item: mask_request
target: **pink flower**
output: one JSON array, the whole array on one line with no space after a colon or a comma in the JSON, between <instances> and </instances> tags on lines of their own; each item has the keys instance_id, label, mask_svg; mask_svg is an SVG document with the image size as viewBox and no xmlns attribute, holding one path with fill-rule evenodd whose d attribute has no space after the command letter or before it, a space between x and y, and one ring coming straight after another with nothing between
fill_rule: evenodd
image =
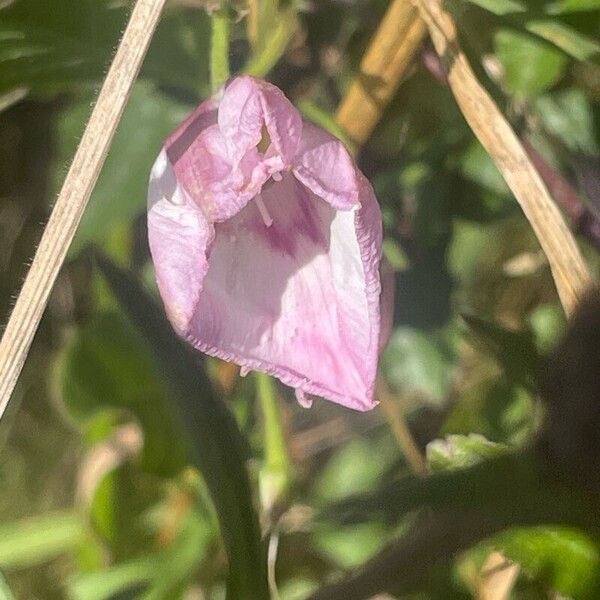
<instances>
[{"instance_id":1,"label":"pink flower","mask_svg":"<svg viewBox=\"0 0 600 600\"><path fill-rule=\"evenodd\" d=\"M314 394L361 411L375 407L374 388L379 351L388 334L392 297L387 293L382 295L379 268L382 243L381 214L371 186L356 166L342 143L321 129L301 119L299 113L279 89L269 83L243 75L232 80L217 99L206 100L169 138L152 168L148 199L149 240L159 288L169 317L176 331L197 349L240 365L245 372L252 369L272 374L295 389L298 400L305 406L310 403L304 394ZM380 295L386 297L385 313L382 319Z\"/></svg>"}]
</instances>

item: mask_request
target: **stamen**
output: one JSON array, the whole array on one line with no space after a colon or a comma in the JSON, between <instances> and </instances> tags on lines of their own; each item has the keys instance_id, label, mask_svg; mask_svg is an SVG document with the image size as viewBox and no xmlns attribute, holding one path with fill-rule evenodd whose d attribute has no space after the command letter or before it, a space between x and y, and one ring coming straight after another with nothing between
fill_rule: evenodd
<instances>
[{"instance_id":1,"label":"stamen","mask_svg":"<svg viewBox=\"0 0 600 600\"><path fill-rule=\"evenodd\" d=\"M278 182L282 181L282 176L280 172L274 172L272 175L272 179L276 182Z\"/></svg>"},{"instance_id":2,"label":"stamen","mask_svg":"<svg viewBox=\"0 0 600 600\"><path fill-rule=\"evenodd\" d=\"M269 213L260 194L255 197L255 201L264 223L266 227L270 227L273 223L273 219Z\"/></svg>"}]
</instances>

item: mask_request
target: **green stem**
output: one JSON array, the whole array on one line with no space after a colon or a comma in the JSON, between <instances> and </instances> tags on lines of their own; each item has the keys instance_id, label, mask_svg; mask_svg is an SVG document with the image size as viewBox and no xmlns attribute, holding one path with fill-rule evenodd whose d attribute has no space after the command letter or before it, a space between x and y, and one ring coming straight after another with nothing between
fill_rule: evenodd
<instances>
[{"instance_id":1,"label":"green stem","mask_svg":"<svg viewBox=\"0 0 600 600\"><path fill-rule=\"evenodd\" d=\"M286 440L281 421L281 416L274 381L270 376L260 373L256 373L257 391L263 418L264 440L264 449L265 453L263 466L261 470L261 492L264 504L267 509L271 508L275 502L281 499L289 489L292 477L292 465L289 455Z\"/></svg>"},{"instance_id":2,"label":"green stem","mask_svg":"<svg viewBox=\"0 0 600 600\"><path fill-rule=\"evenodd\" d=\"M210 51L211 83L212 93L217 92L221 87L230 77L229 64L230 21L227 9L224 7L212 13L211 24L211 47Z\"/></svg>"}]
</instances>

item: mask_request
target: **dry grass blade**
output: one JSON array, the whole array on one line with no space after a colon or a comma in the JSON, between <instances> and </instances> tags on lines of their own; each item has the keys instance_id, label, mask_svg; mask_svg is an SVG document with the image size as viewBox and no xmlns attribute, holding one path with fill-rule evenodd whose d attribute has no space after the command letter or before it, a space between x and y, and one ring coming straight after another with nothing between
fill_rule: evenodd
<instances>
[{"instance_id":1,"label":"dry grass blade","mask_svg":"<svg viewBox=\"0 0 600 600\"><path fill-rule=\"evenodd\" d=\"M337 112L336 120L354 142L360 145L366 141L379 120L384 109L391 99L425 35L426 28L417 10L409 0L394 0L387 11L361 62L359 74L353 82Z\"/></svg>"},{"instance_id":2,"label":"dry grass blade","mask_svg":"<svg viewBox=\"0 0 600 600\"><path fill-rule=\"evenodd\" d=\"M477 137L495 162L531 224L550 265L559 296L566 313L570 314L590 283L590 275L573 237L564 220L518 138L487 92L478 81L458 43L455 24L452 18L443 8L440 0L413 0L427 25L434 45L447 71L449 84L466 120Z\"/></svg>"},{"instance_id":3,"label":"dry grass blade","mask_svg":"<svg viewBox=\"0 0 600 600\"><path fill-rule=\"evenodd\" d=\"M44 232L39 246L0 343L0 419L5 410L20 373L47 302L51 290L73 238L88 200L96 182L113 136L121 116L162 10L165 0L138 0L105 80L73 161Z\"/></svg>"}]
</instances>

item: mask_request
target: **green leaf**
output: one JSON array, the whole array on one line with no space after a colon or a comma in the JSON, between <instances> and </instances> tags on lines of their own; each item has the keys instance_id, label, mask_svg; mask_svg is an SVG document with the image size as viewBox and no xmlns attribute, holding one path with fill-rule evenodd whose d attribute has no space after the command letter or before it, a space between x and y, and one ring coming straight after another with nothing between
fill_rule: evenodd
<instances>
[{"instance_id":1,"label":"green leaf","mask_svg":"<svg viewBox=\"0 0 600 600\"><path fill-rule=\"evenodd\" d=\"M582 532L564 527L537 527L512 529L494 538L492 542L493 546L501 550L506 557L520 564L527 575L555 590L575 600L594 600L600 596L600 551L597 544Z\"/></svg>"},{"instance_id":2,"label":"green leaf","mask_svg":"<svg viewBox=\"0 0 600 600\"><path fill-rule=\"evenodd\" d=\"M84 524L81 516L73 512L53 512L20 521L0 524L0 566L4 569L12 569L28 567L51 560L60 555L75 549L82 542L85 532Z\"/></svg>"},{"instance_id":3,"label":"green leaf","mask_svg":"<svg viewBox=\"0 0 600 600\"><path fill-rule=\"evenodd\" d=\"M546 12L549 14L558 14L575 12L586 11L591 11L600 8L600 0L559 0L550 3L546 7Z\"/></svg>"},{"instance_id":4,"label":"green leaf","mask_svg":"<svg viewBox=\"0 0 600 600\"><path fill-rule=\"evenodd\" d=\"M331 502L347 496L371 489L375 486L386 468L397 455L397 448L390 438L384 438L374 441L359 438L355 438L338 450L328 462L315 483L313 490L319 502Z\"/></svg>"},{"instance_id":5,"label":"green leaf","mask_svg":"<svg viewBox=\"0 0 600 600\"><path fill-rule=\"evenodd\" d=\"M70 253L75 253L91 242L102 244L120 226L131 224L135 216L145 210L148 180L151 167L167 135L182 121L189 111L189 107L164 96L146 81L135 86L113 141L102 171L74 240ZM59 117L56 123L59 147L55 163L57 167L68 163L74 153L76 144L89 116L90 104L88 98L68 107ZM63 169L56 168L55 172L60 178ZM56 180L55 185L57 190L62 181Z\"/></svg>"},{"instance_id":6,"label":"green leaf","mask_svg":"<svg viewBox=\"0 0 600 600\"><path fill-rule=\"evenodd\" d=\"M583 61L590 60L596 57L600 54L600 43L578 32L574 29L566 25L555 20L534 20L527 23L526 29L552 43L576 59Z\"/></svg>"},{"instance_id":7,"label":"green leaf","mask_svg":"<svg viewBox=\"0 0 600 600\"><path fill-rule=\"evenodd\" d=\"M467 0L470 2L496 15L501 16L508 14L527 12L527 7L525 3L517 0Z\"/></svg>"},{"instance_id":8,"label":"green leaf","mask_svg":"<svg viewBox=\"0 0 600 600\"><path fill-rule=\"evenodd\" d=\"M494 39L496 54L504 69L505 75L505 84L510 92L522 96L533 96L542 92L556 84L564 76L568 63L568 59L563 53L547 43L528 35L512 29L501 29L496 32Z\"/></svg>"},{"instance_id":9,"label":"green leaf","mask_svg":"<svg viewBox=\"0 0 600 600\"><path fill-rule=\"evenodd\" d=\"M331 558L336 564L345 569L352 569L358 567L374 555L386 542L390 536L389 528L381 523L374 522L358 524L350 527L328 526L321 526L316 528L313 534L314 542L319 550Z\"/></svg>"},{"instance_id":10,"label":"green leaf","mask_svg":"<svg viewBox=\"0 0 600 600\"><path fill-rule=\"evenodd\" d=\"M444 335L444 331L427 333L418 329L406 326L401 326L394 331L382 357L382 369L390 385L396 389L422 396L425 401L439 403L445 399L450 388L454 371L454 351Z\"/></svg>"},{"instance_id":11,"label":"green leaf","mask_svg":"<svg viewBox=\"0 0 600 600\"><path fill-rule=\"evenodd\" d=\"M196 570L205 558L210 543L213 539L213 533L206 520L202 518L197 512L192 511L187 516L180 528L176 539L166 552L162 556L160 562L156 567L152 583L148 591L141 596L141 600L160 600L179 597L185 590L186 585L190 582Z\"/></svg>"},{"instance_id":12,"label":"green leaf","mask_svg":"<svg viewBox=\"0 0 600 600\"><path fill-rule=\"evenodd\" d=\"M598 154L598 144L594 135L596 129L592 107L589 100L584 92L578 89L568 89L544 95L536 99L535 107L546 131L552 135L558 137L572 152L593 155Z\"/></svg>"},{"instance_id":13,"label":"green leaf","mask_svg":"<svg viewBox=\"0 0 600 600\"><path fill-rule=\"evenodd\" d=\"M161 309L133 277L102 256L98 256L98 264L119 302L152 350L156 364L169 388L175 411L181 420L192 457L205 479L216 508L229 560L228 594L233 598L252 596L258 600L268 597L266 577L266 557L260 542L260 532L245 464L246 454L246 442L242 437L233 416L221 399L216 398L198 356L178 338Z\"/></svg>"},{"instance_id":14,"label":"green leaf","mask_svg":"<svg viewBox=\"0 0 600 600\"><path fill-rule=\"evenodd\" d=\"M469 147L463 156L461 162L462 172L468 179L501 196L509 196L511 193L509 188L493 160L478 141L474 140Z\"/></svg>"},{"instance_id":15,"label":"green leaf","mask_svg":"<svg viewBox=\"0 0 600 600\"><path fill-rule=\"evenodd\" d=\"M485 459L499 456L507 452L508 446L489 441L484 436L476 434L464 435L450 435L443 439L434 440L427 445L427 459L430 469L434 472L471 466Z\"/></svg>"},{"instance_id":16,"label":"green leaf","mask_svg":"<svg viewBox=\"0 0 600 600\"><path fill-rule=\"evenodd\" d=\"M115 2L108 0L62 0L58 3L49 3L44 0L16 0L2 11L0 22L0 87L2 91L21 86L36 92L55 94L61 91L71 91L73 82L92 82L102 79L127 18L129 1ZM208 19L203 11L181 8L164 13L155 35L142 71L142 76L149 77L165 84L198 92L207 85L208 73L206 66Z\"/></svg>"},{"instance_id":17,"label":"green leaf","mask_svg":"<svg viewBox=\"0 0 600 600\"><path fill-rule=\"evenodd\" d=\"M150 555L95 572L76 574L68 583L69 597L73 600L108 600L123 591L145 587L155 576L160 564L160 558L155 555Z\"/></svg>"},{"instance_id":18,"label":"green leaf","mask_svg":"<svg viewBox=\"0 0 600 600\"><path fill-rule=\"evenodd\" d=\"M71 414L87 425L102 412L119 410L127 412L136 418L145 434L142 455L142 466L148 471L164 475L176 473L186 464L184 447L179 442L179 432L168 410L168 391L157 373L150 353L138 333L122 315L115 311L101 313L79 329L66 345L60 358L58 374L62 397Z\"/></svg>"},{"instance_id":19,"label":"green leaf","mask_svg":"<svg viewBox=\"0 0 600 600\"><path fill-rule=\"evenodd\" d=\"M533 333L535 337L536 345L542 354L546 354L554 348L566 330L566 320L564 311L558 303L538 305L531 313L529 317L529 321Z\"/></svg>"},{"instance_id":20,"label":"green leaf","mask_svg":"<svg viewBox=\"0 0 600 600\"><path fill-rule=\"evenodd\" d=\"M504 328L494 323L472 315L463 315L463 318L468 326L473 340L491 354L503 368L509 381L518 383L529 390L534 390L536 386L536 379L539 369L541 359L536 346L531 330L514 331Z\"/></svg>"},{"instance_id":21,"label":"green leaf","mask_svg":"<svg viewBox=\"0 0 600 600\"><path fill-rule=\"evenodd\" d=\"M0 572L0 600L16 600L2 574Z\"/></svg>"}]
</instances>

